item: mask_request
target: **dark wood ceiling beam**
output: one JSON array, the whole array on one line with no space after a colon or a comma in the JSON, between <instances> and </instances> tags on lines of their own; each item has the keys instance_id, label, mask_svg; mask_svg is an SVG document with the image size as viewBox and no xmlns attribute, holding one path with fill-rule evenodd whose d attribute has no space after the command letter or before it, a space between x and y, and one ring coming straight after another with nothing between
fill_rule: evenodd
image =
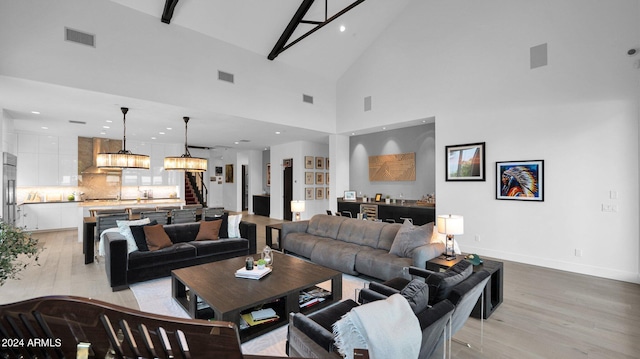
<instances>
[{"instance_id":1,"label":"dark wood ceiling beam","mask_svg":"<svg viewBox=\"0 0 640 359\"><path fill-rule=\"evenodd\" d=\"M166 0L164 10L162 14L161 21L164 23L169 24L171 20L176 6L179 0Z\"/></svg>"},{"instance_id":2,"label":"dark wood ceiling beam","mask_svg":"<svg viewBox=\"0 0 640 359\"><path fill-rule=\"evenodd\" d=\"M357 0L330 18L326 18L327 14L327 2L325 1L325 22L318 22L303 20L304 16L315 0L304 0L296 13L289 23L287 27L274 47L268 57L269 60L273 60L281 53L331 22L365 1L366 0ZM318 25L288 44L287 43L297 27L301 23L316 24Z\"/></svg>"},{"instance_id":3,"label":"dark wood ceiling beam","mask_svg":"<svg viewBox=\"0 0 640 359\"><path fill-rule=\"evenodd\" d=\"M303 1L276 43L274 47L268 56L268 59L271 60L275 59L283 50L287 42L293 34L296 28L300 23L314 2L314 0L303 0Z\"/></svg>"}]
</instances>

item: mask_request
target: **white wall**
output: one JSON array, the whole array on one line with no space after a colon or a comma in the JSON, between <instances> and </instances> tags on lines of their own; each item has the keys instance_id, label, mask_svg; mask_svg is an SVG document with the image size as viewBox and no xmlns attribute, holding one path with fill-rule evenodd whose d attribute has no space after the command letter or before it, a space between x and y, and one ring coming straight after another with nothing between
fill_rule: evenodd
<instances>
[{"instance_id":1,"label":"white wall","mask_svg":"<svg viewBox=\"0 0 640 359\"><path fill-rule=\"evenodd\" d=\"M640 273L638 143L638 71L625 51L637 45L640 24L638 0L595 1L575 0L551 1L414 1L338 82L337 124L339 132L403 121L432 116L436 117L436 176L437 212L465 215L465 234L457 237L463 251L626 281L638 281ZM495 200L495 161L545 159L545 201L540 203ZM472 183L445 182L444 146L486 141L487 181ZM548 43L548 66L529 69L529 48L543 43ZM364 96L372 96L373 111L363 112L362 103ZM602 204L618 206L618 213L603 213ZM610 191L617 191L617 199L610 198ZM583 256L574 255L579 249Z\"/></svg>"}]
</instances>

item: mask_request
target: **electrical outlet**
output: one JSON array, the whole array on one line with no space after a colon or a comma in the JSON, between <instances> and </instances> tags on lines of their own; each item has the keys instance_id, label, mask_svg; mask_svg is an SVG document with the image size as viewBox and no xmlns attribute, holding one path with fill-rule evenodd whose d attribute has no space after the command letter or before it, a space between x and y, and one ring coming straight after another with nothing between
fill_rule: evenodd
<instances>
[{"instance_id":1,"label":"electrical outlet","mask_svg":"<svg viewBox=\"0 0 640 359\"><path fill-rule=\"evenodd\" d=\"M582 251L579 249L575 249L575 256L578 257L582 257Z\"/></svg>"},{"instance_id":2,"label":"electrical outlet","mask_svg":"<svg viewBox=\"0 0 640 359\"><path fill-rule=\"evenodd\" d=\"M476 234L475 237L475 241L480 242L481 240L481 236L478 234Z\"/></svg>"}]
</instances>

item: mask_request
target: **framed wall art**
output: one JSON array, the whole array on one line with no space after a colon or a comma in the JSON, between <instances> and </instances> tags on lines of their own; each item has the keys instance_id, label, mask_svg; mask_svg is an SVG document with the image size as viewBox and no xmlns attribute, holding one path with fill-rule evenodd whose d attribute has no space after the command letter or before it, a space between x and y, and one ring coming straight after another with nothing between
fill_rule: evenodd
<instances>
[{"instance_id":1,"label":"framed wall art","mask_svg":"<svg viewBox=\"0 0 640 359\"><path fill-rule=\"evenodd\" d=\"M314 167L314 157L312 156L305 156L304 159L305 167L303 168L308 169L313 169Z\"/></svg>"},{"instance_id":2,"label":"framed wall art","mask_svg":"<svg viewBox=\"0 0 640 359\"><path fill-rule=\"evenodd\" d=\"M266 168L266 176L267 180L266 181L266 186L269 187L270 187L271 181L271 164L269 163L267 163Z\"/></svg>"},{"instance_id":3,"label":"framed wall art","mask_svg":"<svg viewBox=\"0 0 640 359\"><path fill-rule=\"evenodd\" d=\"M314 188L312 187L306 187L305 190L305 199L308 200L313 200L314 198Z\"/></svg>"},{"instance_id":4,"label":"framed wall art","mask_svg":"<svg viewBox=\"0 0 640 359\"><path fill-rule=\"evenodd\" d=\"M514 161L496 162L496 199L530 201L544 201L544 160L531 160L529 161Z\"/></svg>"},{"instance_id":5,"label":"framed wall art","mask_svg":"<svg viewBox=\"0 0 640 359\"><path fill-rule=\"evenodd\" d=\"M316 169L324 169L325 161L324 157L315 157L316 165Z\"/></svg>"},{"instance_id":6,"label":"framed wall art","mask_svg":"<svg viewBox=\"0 0 640 359\"><path fill-rule=\"evenodd\" d=\"M325 190L325 198L328 199L330 198L330 191L329 187L326 187Z\"/></svg>"},{"instance_id":7,"label":"framed wall art","mask_svg":"<svg viewBox=\"0 0 640 359\"><path fill-rule=\"evenodd\" d=\"M445 146L446 181L485 181L485 142L459 145Z\"/></svg>"},{"instance_id":8,"label":"framed wall art","mask_svg":"<svg viewBox=\"0 0 640 359\"><path fill-rule=\"evenodd\" d=\"M310 185L314 184L314 172L305 172L305 183L306 185Z\"/></svg>"},{"instance_id":9,"label":"framed wall art","mask_svg":"<svg viewBox=\"0 0 640 359\"><path fill-rule=\"evenodd\" d=\"M315 183L318 184L324 184L324 172L316 172L316 178Z\"/></svg>"},{"instance_id":10,"label":"framed wall art","mask_svg":"<svg viewBox=\"0 0 640 359\"><path fill-rule=\"evenodd\" d=\"M356 201L356 191L345 191L344 194L343 200L348 201Z\"/></svg>"},{"instance_id":11,"label":"framed wall art","mask_svg":"<svg viewBox=\"0 0 640 359\"><path fill-rule=\"evenodd\" d=\"M316 188L315 199L324 199L324 187L318 187Z\"/></svg>"},{"instance_id":12,"label":"framed wall art","mask_svg":"<svg viewBox=\"0 0 640 359\"><path fill-rule=\"evenodd\" d=\"M225 183L233 183L234 181L234 168L233 164L226 164L225 167Z\"/></svg>"}]
</instances>

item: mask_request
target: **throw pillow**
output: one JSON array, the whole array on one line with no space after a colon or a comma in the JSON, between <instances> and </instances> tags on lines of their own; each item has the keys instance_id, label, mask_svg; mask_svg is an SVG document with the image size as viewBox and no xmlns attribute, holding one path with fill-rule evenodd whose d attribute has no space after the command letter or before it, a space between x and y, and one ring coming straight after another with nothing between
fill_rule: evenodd
<instances>
[{"instance_id":1,"label":"throw pillow","mask_svg":"<svg viewBox=\"0 0 640 359\"><path fill-rule=\"evenodd\" d=\"M200 224L199 231L196 237L196 241L205 240L219 240L219 232L222 221L220 220L216 220L214 221L201 221Z\"/></svg>"},{"instance_id":2,"label":"throw pillow","mask_svg":"<svg viewBox=\"0 0 640 359\"><path fill-rule=\"evenodd\" d=\"M146 239L143 228L144 226L153 225L157 225L158 223L155 219L148 224L140 225L134 225L129 227L136 243L137 247L139 251L149 251L146 241Z\"/></svg>"},{"instance_id":3,"label":"throw pillow","mask_svg":"<svg viewBox=\"0 0 640 359\"><path fill-rule=\"evenodd\" d=\"M465 280L473 273L473 265L469 262L464 260L459 262L444 272L434 272L425 279L429 287L429 304L431 305L447 298L453 287Z\"/></svg>"},{"instance_id":4,"label":"throw pillow","mask_svg":"<svg viewBox=\"0 0 640 359\"><path fill-rule=\"evenodd\" d=\"M411 225L407 220L398 231L392 244L389 252L400 257L412 258L414 249L418 247L429 243L434 228L433 223L428 223L422 226L417 226Z\"/></svg>"},{"instance_id":5,"label":"throw pillow","mask_svg":"<svg viewBox=\"0 0 640 359\"><path fill-rule=\"evenodd\" d=\"M414 279L405 286L400 292L401 295L406 298L414 313L417 314L421 312L428 307L429 295L429 286L425 282L415 279Z\"/></svg>"},{"instance_id":6,"label":"throw pillow","mask_svg":"<svg viewBox=\"0 0 640 359\"><path fill-rule=\"evenodd\" d=\"M224 213L222 216L218 217L205 217L205 221L209 221L220 220L221 218L222 222L220 228L219 234L219 238L228 238L228 213Z\"/></svg>"},{"instance_id":7,"label":"throw pillow","mask_svg":"<svg viewBox=\"0 0 640 359\"><path fill-rule=\"evenodd\" d=\"M162 225L158 224L153 226L147 226L143 227L146 239L147 244L149 251L153 251L169 247L173 244L164 229Z\"/></svg>"},{"instance_id":8,"label":"throw pillow","mask_svg":"<svg viewBox=\"0 0 640 359\"><path fill-rule=\"evenodd\" d=\"M145 219L129 221L116 221L117 226L121 235L123 235L127 241L128 253L138 250L138 246L137 245L130 229L130 225L141 225L150 223L150 219L146 218Z\"/></svg>"},{"instance_id":9,"label":"throw pillow","mask_svg":"<svg viewBox=\"0 0 640 359\"><path fill-rule=\"evenodd\" d=\"M241 238L239 228L239 224L242 218L242 214L237 214L239 215L232 215L228 216L228 238Z\"/></svg>"}]
</instances>

